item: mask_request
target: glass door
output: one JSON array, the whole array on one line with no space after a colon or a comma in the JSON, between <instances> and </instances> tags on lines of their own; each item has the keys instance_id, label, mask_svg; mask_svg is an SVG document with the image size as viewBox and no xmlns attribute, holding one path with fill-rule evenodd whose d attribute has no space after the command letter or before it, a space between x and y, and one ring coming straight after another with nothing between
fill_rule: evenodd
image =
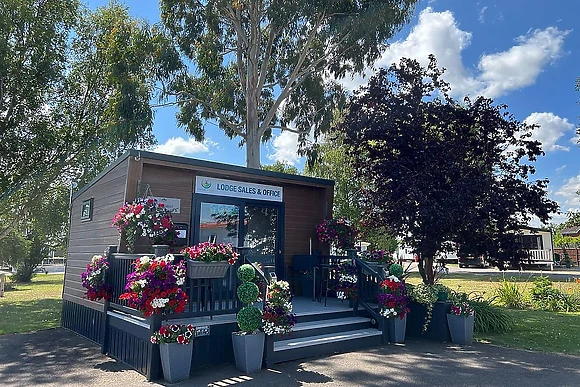
<instances>
[{"instance_id":1,"label":"glass door","mask_svg":"<svg viewBox=\"0 0 580 387\"><path fill-rule=\"evenodd\" d=\"M276 271L278 275L283 275L275 268L280 259L279 234L279 228L278 224L279 220L278 208L274 207L258 206L245 205L244 210L243 233L243 246L247 248L247 257L254 262L260 262L264 269L270 271Z\"/></svg>"},{"instance_id":2,"label":"glass door","mask_svg":"<svg viewBox=\"0 0 580 387\"><path fill-rule=\"evenodd\" d=\"M252 261L259 262L266 268L276 272L278 278L283 279L284 273L284 265L282 253L283 237L284 208L283 204L260 202L252 200L225 198L198 194L194 195L192 221L193 226L192 243L208 242L225 243L230 243L235 247L245 247L246 254Z\"/></svg>"}]
</instances>

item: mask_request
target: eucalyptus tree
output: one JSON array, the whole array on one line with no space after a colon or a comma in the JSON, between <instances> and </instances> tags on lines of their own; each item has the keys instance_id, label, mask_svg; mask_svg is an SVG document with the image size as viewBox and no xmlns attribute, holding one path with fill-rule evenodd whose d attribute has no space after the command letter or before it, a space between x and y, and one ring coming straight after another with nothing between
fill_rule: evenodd
<instances>
[{"instance_id":1,"label":"eucalyptus tree","mask_svg":"<svg viewBox=\"0 0 580 387\"><path fill-rule=\"evenodd\" d=\"M160 31L130 17L126 8L115 2L91 12L80 6L78 0L47 0L43 1L5 0L0 3L0 205L0 238L6 235L13 225L26 215L37 201L55 181L70 180L85 182L94 176L112 159L129 147L147 147L154 143L152 132L153 115L150 103L156 92L155 81L178 68L179 58L173 47Z\"/></svg>"},{"instance_id":2,"label":"eucalyptus tree","mask_svg":"<svg viewBox=\"0 0 580 387\"><path fill-rule=\"evenodd\" d=\"M181 52L194 66L185 67L165 88L166 96L174 96L175 100L168 102L179 105L178 122L199 141L204 138L204 120L215 120L229 138L241 138L240 145L246 145L246 162L248 167L260 168L260 144L271 138L273 128L298 133L300 149L305 152L308 135L313 130L315 138L329 127L334 109L344 104L343 88L334 80L355 73L360 73L377 60L386 47L386 43L409 19L417 0L383 0L353 1L331 0L318 1L252 0L161 0L161 19Z\"/></svg>"},{"instance_id":3,"label":"eucalyptus tree","mask_svg":"<svg viewBox=\"0 0 580 387\"><path fill-rule=\"evenodd\" d=\"M500 268L506 260L512 260L517 252L517 239L513 231L526 224L533 215L546 222L559 206L547 197L547 179L531 179L535 171L534 162L543 154L540 143L530 139L532 126L520 122L508 113L506 105L494 105L491 99L479 97L458 102L449 95L449 85L442 79L443 71L438 68L432 55L428 67L424 68L415 60L404 59L388 68L382 69L350 101L349 111L340 127L354 161L354 177L365 180L366 186L361 195L364 205L363 216L368 223L388 227L419 254L419 270L425 283L434 283L433 261L437 253L443 250L448 241L457 242L465 252L486 254Z\"/></svg>"}]
</instances>

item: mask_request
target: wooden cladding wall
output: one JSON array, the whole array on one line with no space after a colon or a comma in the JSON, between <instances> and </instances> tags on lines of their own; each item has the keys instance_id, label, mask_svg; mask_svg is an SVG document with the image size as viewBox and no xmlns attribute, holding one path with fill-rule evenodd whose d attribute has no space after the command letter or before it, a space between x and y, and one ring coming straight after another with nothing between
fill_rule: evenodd
<instances>
[{"instance_id":1,"label":"wooden cladding wall","mask_svg":"<svg viewBox=\"0 0 580 387\"><path fill-rule=\"evenodd\" d=\"M73 200L72 207L66 272L63 295L64 299L96 309L103 310L103 304L99 302L94 302L83 299L84 289L81 284L80 273L85 270L87 264L91 259L93 255L104 253L108 246L117 245L119 238L118 231L110 225L112 220L119 207L123 205L125 198L125 192L127 180L129 157L108 172ZM83 202L92 199L92 218L88 220L81 220L81 211Z\"/></svg>"},{"instance_id":2,"label":"wooden cladding wall","mask_svg":"<svg viewBox=\"0 0 580 387\"><path fill-rule=\"evenodd\" d=\"M173 221L181 223L191 223L191 210L193 187L195 176L195 172L182 169L166 167L152 164L144 162L142 175L140 184L142 189L145 186L149 186L152 195L158 197L176 198L180 200L180 213L172 215Z\"/></svg>"},{"instance_id":3,"label":"wooden cladding wall","mask_svg":"<svg viewBox=\"0 0 580 387\"><path fill-rule=\"evenodd\" d=\"M309 254L310 240L312 241L312 251L317 250L324 253L328 253L327 248L318 242L316 231L316 226L322 222L326 216L330 217L332 214L331 210L332 206L332 187L321 188L302 186L291 186L289 185L284 187L285 220L284 261L286 266L292 265L292 256L296 254ZM330 196L327 191L331 191Z\"/></svg>"}]
</instances>

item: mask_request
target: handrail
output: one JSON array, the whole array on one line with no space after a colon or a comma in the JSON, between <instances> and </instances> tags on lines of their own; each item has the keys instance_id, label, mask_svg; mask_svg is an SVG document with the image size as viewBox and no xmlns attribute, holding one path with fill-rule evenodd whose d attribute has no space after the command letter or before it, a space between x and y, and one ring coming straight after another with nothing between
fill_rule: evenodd
<instances>
[{"instance_id":1,"label":"handrail","mask_svg":"<svg viewBox=\"0 0 580 387\"><path fill-rule=\"evenodd\" d=\"M260 265L255 262L249 260L246 254L242 254L243 263L244 262L252 266L257 274L259 279L263 281L265 285L264 292L261 296L262 302L262 308L264 309L266 304L267 298L269 291L269 289L273 279L270 273L266 273L261 269Z\"/></svg>"},{"instance_id":2,"label":"handrail","mask_svg":"<svg viewBox=\"0 0 580 387\"><path fill-rule=\"evenodd\" d=\"M378 329L382 331L383 335L383 343L388 342L388 327L385 319L378 311L378 296L380 284L385 278L384 271L378 271L367 263L358 257L353 257L357 268L358 297L354 303L354 313L357 313L359 306L362 306L378 324Z\"/></svg>"}]
</instances>

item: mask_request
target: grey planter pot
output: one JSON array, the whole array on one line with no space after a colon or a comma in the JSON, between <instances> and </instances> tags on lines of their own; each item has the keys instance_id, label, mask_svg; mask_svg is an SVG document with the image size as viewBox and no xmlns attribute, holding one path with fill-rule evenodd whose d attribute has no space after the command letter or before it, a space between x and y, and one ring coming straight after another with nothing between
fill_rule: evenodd
<instances>
[{"instance_id":1,"label":"grey planter pot","mask_svg":"<svg viewBox=\"0 0 580 387\"><path fill-rule=\"evenodd\" d=\"M170 246L168 245L152 245L153 250L156 257L159 257L167 255L169 252Z\"/></svg>"},{"instance_id":2,"label":"grey planter pot","mask_svg":"<svg viewBox=\"0 0 580 387\"><path fill-rule=\"evenodd\" d=\"M449 314L447 314L447 319L448 325L452 340L452 342L456 344L467 345L471 344L473 340L474 319L474 315L466 317Z\"/></svg>"},{"instance_id":3,"label":"grey planter pot","mask_svg":"<svg viewBox=\"0 0 580 387\"><path fill-rule=\"evenodd\" d=\"M227 261L219 262L199 262L187 259L187 276L192 279L212 279L223 278L229 270L230 265Z\"/></svg>"},{"instance_id":4,"label":"grey planter pot","mask_svg":"<svg viewBox=\"0 0 580 387\"><path fill-rule=\"evenodd\" d=\"M388 329L388 337L390 343L403 343L405 340L407 315L406 313L404 319L396 318L391 318L387 319Z\"/></svg>"},{"instance_id":5,"label":"grey planter pot","mask_svg":"<svg viewBox=\"0 0 580 387\"><path fill-rule=\"evenodd\" d=\"M254 372L260 370L262 366L264 346L265 336L263 332L259 332L254 334L242 334L239 332L232 332L232 340L237 370L247 373Z\"/></svg>"},{"instance_id":6,"label":"grey planter pot","mask_svg":"<svg viewBox=\"0 0 580 387\"><path fill-rule=\"evenodd\" d=\"M160 352L164 379L170 383L175 383L189 379L193 348L193 340L191 340L189 344L185 345L176 343L164 344L160 344Z\"/></svg>"}]
</instances>

